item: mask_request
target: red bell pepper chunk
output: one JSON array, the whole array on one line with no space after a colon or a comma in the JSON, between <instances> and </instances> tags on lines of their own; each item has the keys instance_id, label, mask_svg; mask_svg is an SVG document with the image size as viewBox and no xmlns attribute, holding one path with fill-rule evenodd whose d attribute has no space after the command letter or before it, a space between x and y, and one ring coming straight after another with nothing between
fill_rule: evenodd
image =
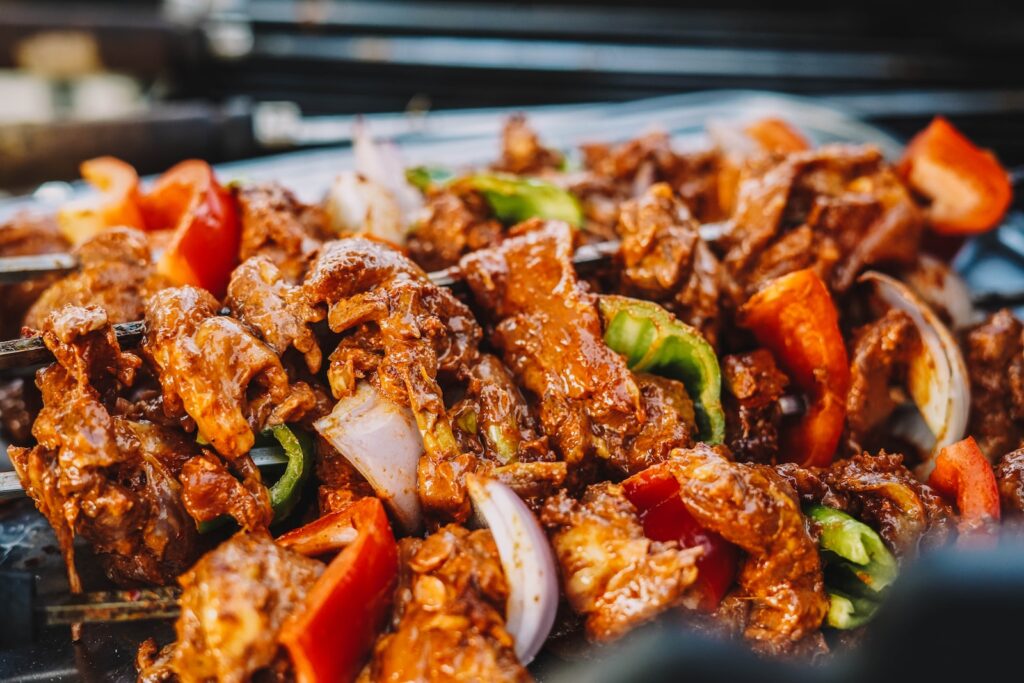
<instances>
[{"instance_id":1,"label":"red bell pepper chunk","mask_svg":"<svg viewBox=\"0 0 1024 683\"><path fill-rule=\"evenodd\" d=\"M941 449L935 460L935 466L928 479L928 484L941 494L956 501L961 517L959 528L962 536L991 532L991 525L1000 520L1000 500L998 486L993 469L972 436Z\"/></svg>"},{"instance_id":2,"label":"red bell pepper chunk","mask_svg":"<svg viewBox=\"0 0 1024 683\"><path fill-rule=\"evenodd\" d=\"M398 572L398 549L383 506L378 498L364 498L343 509L282 537L277 542L300 549L332 529L354 527L357 537L335 557L307 596L305 609L286 622L280 634L280 641L290 654L298 683L331 683L354 680L364 664L389 611Z\"/></svg>"},{"instance_id":3,"label":"red bell pepper chunk","mask_svg":"<svg viewBox=\"0 0 1024 683\"><path fill-rule=\"evenodd\" d=\"M85 161L80 166L81 177L101 191L101 196L71 203L59 211L58 222L62 233L72 244L79 244L106 228L123 226L141 229L145 228L144 218L140 208L139 179L137 172L131 165L114 157L106 156Z\"/></svg>"},{"instance_id":4,"label":"red bell pepper chunk","mask_svg":"<svg viewBox=\"0 0 1024 683\"><path fill-rule=\"evenodd\" d=\"M747 301L740 311L740 323L752 331L760 344L767 348L799 388L811 398L811 406L797 425L784 429L781 457L785 460L799 463L803 466L827 466L832 460L842 432L846 413L845 403L851 380L848 358L838 321L838 315L833 301L825 284L813 270L807 269L780 276Z\"/></svg>"},{"instance_id":5,"label":"red bell pepper chunk","mask_svg":"<svg viewBox=\"0 0 1024 683\"><path fill-rule=\"evenodd\" d=\"M147 225L152 229L173 229L174 233L168 246L158 264L158 271L179 285L189 284L205 288L219 298L225 293L231 272L238 263L241 231L237 209L230 193L218 183L210 166L200 160L187 160L176 165L160 176L149 193L142 198Z\"/></svg>"},{"instance_id":6,"label":"red bell pepper chunk","mask_svg":"<svg viewBox=\"0 0 1024 683\"><path fill-rule=\"evenodd\" d=\"M788 153L804 151L810 149L810 145L805 137L797 130L786 122L778 118L768 117L749 124L744 130L746 134L757 142L760 147L769 152Z\"/></svg>"},{"instance_id":7,"label":"red bell pepper chunk","mask_svg":"<svg viewBox=\"0 0 1024 683\"><path fill-rule=\"evenodd\" d=\"M700 526L687 509L679 494L679 483L670 472L656 465L623 481L624 494L638 510L645 535L655 541L678 541L683 548L702 546L704 552L697 561L698 577L693 589L699 596L698 608L707 612L714 611L734 582L739 557L737 548L719 535Z\"/></svg>"},{"instance_id":8,"label":"red bell pepper chunk","mask_svg":"<svg viewBox=\"0 0 1024 683\"><path fill-rule=\"evenodd\" d=\"M915 191L932 201L926 212L931 225L937 232L955 235L973 234L986 231L998 225L1012 201L1012 185L1007 172L992 153L977 147L943 117L936 117L927 128L912 139L897 169Z\"/></svg>"}]
</instances>

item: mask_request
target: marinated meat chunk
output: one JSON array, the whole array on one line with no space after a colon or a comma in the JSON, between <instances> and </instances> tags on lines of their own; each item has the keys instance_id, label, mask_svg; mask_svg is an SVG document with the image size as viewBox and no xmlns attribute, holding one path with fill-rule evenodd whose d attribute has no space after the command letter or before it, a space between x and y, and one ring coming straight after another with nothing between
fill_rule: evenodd
<instances>
[{"instance_id":1,"label":"marinated meat chunk","mask_svg":"<svg viewBox=\"0 0 1024 683\"><path fill-rule=\"evenodd\" d=\"M321 516L344 509L350 504L362 498L374 495L373 489L363 476L322 436L317 435L315 448L316 460L316 476L320 483L318 491L319 511Z\"/></svg>"},{"instance_id":2,"label":"marinated meat chunk","mask_svg":"<svg viewBox=\"0 0 1024 683\"><path fill-rule=\"evenodd\" d=\"M254 444L254 432L288 421L297 421L317 403L311 387L302 381L291 384L278 356L235 319L216 315L218 303L207 291L187 286L162 290L149 300L146 307L147 330L142 346L143 352L156 368L163 391L163 408L169 418L187 414L194 419L200 433L220 454L233 459L247 453Z\"/></svg>"},{"instance_id":3,"label":"marinated meat chunk","mask_svg":"<svg viewBox=\"0 0 1024 683\"><path fill-rule=\"evenodd\" d=\"M474 192L457 193L449 189L443 189L431 193L416 225L407 241L407 247L411 258L424 269L431 271L441 270L456 264L461 256L468 252L498 244L505 234L502 224L493 217L489 207L481 194Z\"/></svg>"},{"instance_id":4,"label":"marinated meat chunk","mask_svg":"<svg viewBox=\"0 0 1024 683\"><path fill-rule=\"evenodd\" d=\"M771 654L791 653L801 640L817 631L828 609L817 545L807 532L798 500L788 482L771 467L730 462L718 451L702 443L693 448L675 450L666 465L679 482L681 497L687 509L701 526L717 533L747 552L737 580L749 607L744 634L758 650Z\"/></svg>"},{"instance_id":5,"label":"marinated meat chunk","mask_svg":"<svg viewBox=\"0 0 1024 683\"><path fill-rule=\"evenodd\" d=\"M322 319L324 314L305 300L302 289L287 282L278 267L266 256L257 256L244 261L232 274L225 303L230 309L234 317L250 326L279 357L291 346L304 355L307 367L312 374L319 371L322 359L322 353L310 325Z\"/></svg>"},{"instance_id":6,"label":"marinated meat chunk","mask_svg":"<svg viewBox=\"0 0 1024 683\"><path fill-rule=\"evenodd\" d=\"M65 252L70 247L60 233L53 217L21 213L0 224L0 257L26 256ZM0 284L0 335L4 340L18 337L27 311L43 291L58 279L60 275L48 275L15 284Z\"/></svg>"},{"instance_id":7,"label":"marinated meat chunk","mask_svg":"<svg viewBox=\"0 0 1024 683\"><path fill-rule=\"evenodd\" d=\"M25 316L25 327L39 329L48 315L66 305L94 305L103 308L113 324L142 318L146 297L170 284L163 276L157 274L151 260L149 244L144 233L130 228L113 228L101 232L84 243L77 250L80 269L56 282L44 291Z\"/></svg>"},{"instance_id":8,"label":"marinated meat chunk","mask_svg":"<svg viewBox=\"0 0 1024 683\"><path fill-rule=\"evenodd\" d=\"M615 639L680 602L685 591L697 578L696 562L702 548L680 549L676 543L658 543L645 537L636 510L625 497L620 486L608 483L589 486L581 500L572 499L564 490L547 500L540 517L548 531L561 571L564 592L572 608L586 617L586 630L589 640L601 642Z\"/></svg>"},{"instance_id":9,"label":"marinated meat chunk","mask_svg":"<svg viewBox=\"0 0 1024 683\"><path fill-rule=\"evenodd\" d=\"M225 683L242 683L261 670L269 667L281 656L277 637L282 626L290 615L303 608L306 595L323 571L323 564L277 545L269 535L240 532L207 554L178 580L184 590L180 599L181 614L176 623L177 640L170 657L170 668L182 683L216 680Z\"/></svg>"},{"instance_id":10,"label":"marinated meat chunk","mask_svg":"<svg viewBox=\"0 0 1024 683\"><path fill-rule=\"evenodd\" d=\"M918 481L911 471L904 466L902 455L883 452L873 456L866 453L833 463L830 467L805 469L793 464L779 465L776 470L794 487L803 502L820 504L840 509L877 529L885 541L900 555L913 556L920 546L938 545L945 541L956 527L952 509L934 490Z\"/></svg>"},{"instance_id":11,"label":"marinated meat chunk","mask_svg":"<svg viewBox=\"0 0 1024 683\"><path fill-rule=\"evenodd\" d=\"M327 376L336 399L353 394L360 380L370 380L389 401L412 408L421 433L426 456L419 460L418 487L421 500L429 512L447 519L465 519L470 509L464 486L464 474L475 469L475 455L461 451L452 429L439 379L465 377L476 357L481 332L470 311L447 290L435 286L417 265L388 246L362 238L349 238L326 244L304 285L307 299L316 305L327 305L327 323L333 332L344 335L331 357Z\"/></svg>"},{"instance_id":12,"label":"marinated meat chunk","mask_svg":"<svg viewBox=\"0 0 1024 683\"><path fill-rule=\"evenodd\" d=\"M909 362L920 345L920 339L913 322L907 314L891 308L881 317L855 331L851 348L851 383L846 405L847 417L846 448L851 453L859 453L876 445L872 439L877 429L885 423L899 405L892 395L892 387L904 385Z\"/></svg>"},{"instance_id":13,"label":"marinated meat chunk","mask_svg":"<svg viewBox=\"0 0 1024 683\"><path fill-rule=\"evenodd\" d=\"M40 371L36 381L42 393L43 407L32 429L38 445L30 449L12 447L9 452L23 487L53 527L66 560L72 589L76 592L81 588L75 567L73 537L81 536L91 543L111 579L123 584L164 583L188 566L195 548L195 524L182 505L177 477L182 461L194 453L194 445L153 425L141 425L110 414L109 409L119 388L131 384L140 361L134 354L122 353L103 309L67 306L49 317L43 327L43 340L59 362Z\"/></svg>"},{"instance_id":14,"label":"marinated meat chunk","mask_svg":"<svg viewBox=\"0 0 1024 683\"><path fill-rule=\"evenodd\" d=\"M653 186L640 198L626 202L621 206L616 230L621 240L620 254L623 264L621 279L624 293L655 301L667 308L683 321L699 329L713 346L716 342L720 323L719 309L720 269L717 259L699 236L699 226L686 207L674 194L668 184L660 183Z\"/></svg>"},{"instance_id":15,"label":"marinated meat chunk","mask_svg":"<svg viewBox=\"0 0 1024 683\"><path fill-rule=\"evenodd\" d=\"M611 200L613 204L642 195L651 185L660 182L667 182L701 222L720 221L725 214L719 191L719 175L722 171L722 159L718 151L713 149L689 152L678 152L672 149L670 137L665 133L655 132L615 146L603 144L585 144L581 148L587 173L580 186L588 191L578 192L584 199L584 206L593 205L595 199Z\"/></svg>"},{"instance_id":16,"label":"marinated meat chunk","mask_svg":"<svg viewBox=\"0 0 1024 683\"><path fill-rule=\"evenodd\" d=\"M513 639L506 630L503 616L508 596L508 587L493 539L489 530L469 531L457 525L447 525L424 540L409 538L401 542L404 569L397 597L393 631L383 636L376 644L371 662L360 680L384 683L410 681L434 682L449 681L531 681L531 677L515 657Z\"/></svg>"},{"instance_id":17,"label":"marinated meat chunk","mask_svg":"<svg viewBox=\"0 0 1024 683\"><path fill-rule=\"evenodd\" d=\"M506 243L500 250L503 262L483 252L467 257L463 265L476 296L495 318L500 319L494 339L523 385L539 399L539 418L569 464L577 464L586 456L597 454L624 471L637 471L664 457L673 446L688 444L693 425L679 409L690 404L683 387L650 379L640 383L624 366L623 361L604 344L594 298L577 283L569 257L572 245L565 226L550 224ZM525 277L522 262L550 264L530 271L531 277Z\"/></svg>"},{"instance_id":18,"label":"marinated meat chunk","mask_svg":"<svg viewBox=\"0 0 1024 683\"><path fill-rule=\"evenodd\" d=\"M243 531L265 531L271 523L273 515L268 489L263 483L260 473L250 458L243 456L226 463L208 450L182 463L180 474L182 488L181 497L186 510L199 523L210 522L225 515L232 517Z\"/></svg>"},{"instance_id":19,"label":"marinated meat chunk","mask_svg":"<svg viewBox=\"0 0 1024 683\"><path fill-rule=\"evenodd\" d=\"M724 262L731 275L752 293L770 278L812 266L839 292L849 289L859 272L869 265L888 264L911 265L916 258L923 228L923 216L903 184L874 147L831 146L784 156L760 156L748 159L740 174L736 209L720 247L725 250Z\"/></svg>"},{"instance_id":20,"label":"marinated meat chunk","mask_svg":"<svg viewBox=\"0 0 1024 683\"><path fill-rule=\"evenodd\" d=\"M482 353L471 370L465 396L451 411L456 429L456 435L467 450L479 451L488 460L498 465L555 459L547 444L547 439L540 431L536 418L516 384L510 372L496 356Z\"/></svg>"},{"instance_id":21,"label":"marinated meat chunk","mask_svg":"<svg viewBox=\"0 0 1024 683\"><path fill-rule=\"evenodd\" d=\"M618 184L629 184L635 196L641 193L650 185L659 181L668 181L675 176L679 165L679 156L672 150L670 137L665 132L654 132L615 146L598 143L585 144L581 146L585 167L597 176L609 179Z\"/></svg>"},{"instance_id":22,"label":"marinated meat chunk","mask_svg":"<svg viewBox=\"0 0 1024 683\"><path fill-rule=\"evenodd\" d=\"M653 441L649 438L637 439L649 420L641 388L621 357L605 344L595 296L578 283L572 263L572 236L568 224L553 222L519 226L529 231L503 242L499 248L479 251L465 257L460 265L478 304L495 322L493 341L521 386L531 393L537 405L540 422L558 452L571 468L598 456L624 472L638 471L668 452L676 435L674 423L656 453L645 450Z\"/></svg>"},{"instance_id":23,"label":"marinated meat chunk","mask_svg":"<svg viewBox=\"0 0 1024 683\"><path fill-rule=\"evenodd\" d=\"M1009 309L1003 309L990 317L967 334L965 349L971 392L971 407L968 431L976 440L982 451L991 461L1005 453L1022 445L1024 410L1024 344L1021 339L1024 328Z\"/></svg>"},{"instance_id":24,"label":"marinated meat chunk","mask_svg":"<svg viewBox=\"0 0 1024 683\"><path fill-rule=\"evenodd\" d=\"M644 421L622 441L628 455L630 472L640 471L667 458L672 449L693 444L696 428L695 408L683 382L646 373L636 373L634 378L640 391L641 401L644 413Z\"/></svg>"},{"instance_id":25,"label":"marinated meat chunk","mask_svg":"<svg viewBox=\"0 0 1024 683\"><path fill-rule=\"evenodd\" d=\"M508 117L503 128L501 157L494 169L516 174L537 174L547 171L558 170L564 161L563 156L557 151L544 147L536 133L530 127L525 116L520 114Z\"/></svg>"},{"instance_id":26,"label":"marinated meat chunk","mask_svg":"<svg viewBox=\"0 0 1024 683\"><path fill-rule=\"evenodd\" d=\"M724 388L723 405L727 415L726 426L726 442L736 459L742 461L768 464L773 462L778 454L779 444L779 430L782 417L779 402L788 383L788 378L778 369L772 356L767 350L760 349L749 353L725 356L722 360L722 371Z\"/></svg>"},{"instance_id":27,"label":"marinated meat chunk","mask_svg":"<svg viewBox=\"0 0 1024 683\"><path fill-rule=\"evenodd\" d=\"M995 469L995 473L1000 495L1002 512L1005 517L1019 518L1024 515L1024 449L1018 449L1003 456L998 463Z\"/></svg>"},{"instance_id":28,"label":"marinated meat chunk","mask_svg":"<svg viewBox=\"0 0 1024 683\"><path fill-rule=\"evenodd\" d=\"M287 280L295 283L302 278L323 240L329 237L322 208L303 204L288 190L275 182L243 187L235 191L240 212L241 230L241 241L239 258L242 262L256 255L265 256L275 264Z\"/></svg>"}]
</instances>

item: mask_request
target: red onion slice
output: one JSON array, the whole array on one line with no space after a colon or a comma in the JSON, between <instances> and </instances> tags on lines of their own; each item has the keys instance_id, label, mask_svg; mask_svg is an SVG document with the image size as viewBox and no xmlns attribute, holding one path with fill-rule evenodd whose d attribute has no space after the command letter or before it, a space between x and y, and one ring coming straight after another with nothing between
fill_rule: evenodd
<instances>
[{"instance_id":1,"label":"red onion slice","mask_svg":"<svg viewBox=\"0 0 1024 683\"><path fill-rule=\"evenodd\" d=\"M509 587L506 617L507 630L514 637L516 654L523 666L529 664L540 650L552 628L558 607L559 591L555 561L547 537L532 512L513 490L504 484L495 480L468 475L466 481L468 491L478 515L490 529L496 544Z\"/></svg>"},{"instance_id":2,"label":"red onion slice","mask_svg":"<svg viewBox=\"0 0 1024 683\"><path fill-rule=\"evenodd\" d=\"M361 381L353 395L340 399L330 414L316 421L313 426L329 442L366 478L376 493L389 507L405 531L409 533L416 533L422 527L422 511L417 488L417 464L423 452L422 440L412 411L407 407L395 405L386 399L369 383Z\"/></svg>"},{"instance_id":3,"label":"red onion slice","mask_svg":"<svg viewBox=\"0 0 1024 683\"><path fill-rule=\"evenodd\" d=\"M957 342L948 329L929 307L905 285L891 277L873 271L864 274L860 280L875 283L877 294L891 306L908 314L919 332L923 345L922 351L911 359L908 375L908 391L935 440L932 444L918 444L931 454L917 471L919 476L927 476L934 465L933 459L938 450L963 438L967 426L970 403L970 392L966 365Z\"/></svg>"}]
</instances>

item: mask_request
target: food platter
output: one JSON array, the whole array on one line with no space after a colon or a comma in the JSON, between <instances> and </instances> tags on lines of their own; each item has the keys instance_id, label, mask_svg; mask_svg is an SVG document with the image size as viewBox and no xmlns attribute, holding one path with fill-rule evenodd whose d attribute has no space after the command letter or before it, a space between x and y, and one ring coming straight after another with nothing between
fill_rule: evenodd
<instances>
[{"instance_id":1,"label":"food platter","mask_svg":"<svg viewBox=\"0 0 1024 683\"><path fill-rule=\"evenodd\" d=\"M766 93L725 92L705 93L618 105L595 105L589 108L574 107L563 119L553 110L535 126L546 140L558 140L567 150L587 140L619 141L636 135L640 130L660 128L670 133L675 144L682 148L699 144L709 121L738 122L750 121L769 115L787 120L804 132L815 144L839 142L876 144L891 158L898 156L901 144L886 133L856 120L856 116L808 101ZM47 630L34 642L17 649L0 653L0 675L6 680L134 680L133 661L138 642L151 634L167 640L169 624L155 624L89 626L79 644L71 646L65 629ZM48 526L26 500L0 508L0 570L29 571L37 575L37 590L41 595L58 594L66 589L61 558ZM280 180L306 201L316 201L324 194L336 172L353 166L352 152L346 149L325 149L225 165L217 169L222 179ZM981 292L1013 292L1024 289L1024 244L1019 244L1023 219L1012 213L1004 226L967 245L954 262L971 287ZM493 155L501 119L509 112L494 112L493 136L482 132L469 137L443 132L430 132L429 125L401 140L402 153L408 165L429 164L443 158L448 165L480 163ZM12 200L0 207L0 215L43 199ZM83 560L83 573L96 572ZM542 656L539 666L542 671L546 664ZM373 117L367 119L372 130Z\"/></svg>"}]
</instances>

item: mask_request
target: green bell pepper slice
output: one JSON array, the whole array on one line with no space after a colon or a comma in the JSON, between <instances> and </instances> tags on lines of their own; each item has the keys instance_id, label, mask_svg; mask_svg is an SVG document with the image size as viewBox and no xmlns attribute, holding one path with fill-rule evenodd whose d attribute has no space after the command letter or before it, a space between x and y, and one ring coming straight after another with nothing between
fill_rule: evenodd
<instances>
[{"instance_id":1,"label":"green bell pepper slice","mask_svg":"<svg viewBox=\"0 0 1024 683\"><path fill-rule=\"evenodd\" d=\"M863 597L844 593L837 590L828 590L829 608L825 621L826 625L836 629L845 630L857 628L868 623L875 613L879 605L878 601Z\"/></svg>"},{"instance_id":2,"label":"green bell pepper slice","mask_svg":"<svg viewBox=\"0 0 1024 683\"><path fill-rule=\"evenodd\" d=\"M584 213L579 200L569 191L542 179L499 172L481 172L456 178L449 168L420 166L406 169L406 181L425 193L434 188L449 186L455 189L474 190L482 194L497 219L507 224L515 224L531 218L537 218L564 221L575 227L581 227L584 222Z\"/></svg>"},{"instance_id":3,"label":"green bell pepper slice","mask_svg":"<svg viewBox=\"0 0 1024 683\"><path fill-rule=\"evenodd\" d=\"M877 533L868 526L842 511L822 505L809 505L804 508L805 515L819 525L819 547L824 565L826 590L829 594L830 606L826 622L829 626L839 629L852 629L863 625L871 619L880 603L883 591L893 583L899 574L898 562Z\"/></svg>"},{"instance_id":4,"label":"green bell pepper slice","mask_svg":"<svg viewBox=\"0 0 1024 683\"><path fill-rule=\"evenodd\" d=\"M445 185L454 178L454 173L449 169L442 167L418 166L406 169L405 176L407 181L422 192L425 193L435 187Z\"/></svg>"},{"instance_id":5,"label":"green bell pepper slice","mask_svg":"<svg viewBox=\"0 0 1024 683\"><path fill-rule=\"evenodd\" d=\"M312 441L306 432L294 431L283 424L272 427L270 432L283 449L288 461L284 473L270 488L271 505L274 511L274 522L280 522L292 512L300 497L305 483L308 479L314 466Z\"/></svg>"},{"instance_id":6,"label":"green bell pepper slice","mask_svg":"<svg viewBox=\"0 0 1024 683\"><path fill-rule=\"evenodd\" d=\"M694 402L700 440L713 445L723 443L725 435L725 416L721 402L721 372L714 349L698 330L682 322L659 305L649 302L616 295L602 295L598 301L605 328L604 340L608 346L625 357L630 369L639 372L649 372L682 381Z\"/></svg>"},{"instance_id":7,"label":"green bell pepper slice","mask_svg":"<svg viewBox=\"0 0 1024 683\"><path fill-rule=\"evenodd\" d=\"M578 199L570 192L549 182L537 178L523 177L505 173L492 172L473 174L453 181L452 187L465 188L480 192L488 203L495 216L505 224L515 224L531 218L564 221L577 228L584 224L583 209Z\"/></svg>"},{"instance_id":8,"label":"green bell pepper slice","mask_svg":"<svg viewBox=\"0 0 1024 683\"><path fill-rule=\"evenodd\" d=\"M274 514L273 523L277 523L288 517L300 499L302 490L314 467L313 449L310 437L305 432L295 431L282 424L271 428L259 435L258 442L267 440L271 436L279 444L287 459L285 470L279 479L268 489ZM225 515L199 524L199 533L207 533L223 527L231 518Z\"/></svg>"},{"instance_id":9,"label":"green bell pepper slice","mask_svg":"<svg viewBox=\"0 0 1024 683\"><path fill-rule=\"evenodd\" d=\"M819 548L832 554L825 559L831 560L830 564L846 569L871 591L877 593L885 589L896 579L899 570L897 561L878 534L873 529L840 510L820 505L811 505L804 510L807 515L820 526Z\"/></svg>"}]
</instances>

